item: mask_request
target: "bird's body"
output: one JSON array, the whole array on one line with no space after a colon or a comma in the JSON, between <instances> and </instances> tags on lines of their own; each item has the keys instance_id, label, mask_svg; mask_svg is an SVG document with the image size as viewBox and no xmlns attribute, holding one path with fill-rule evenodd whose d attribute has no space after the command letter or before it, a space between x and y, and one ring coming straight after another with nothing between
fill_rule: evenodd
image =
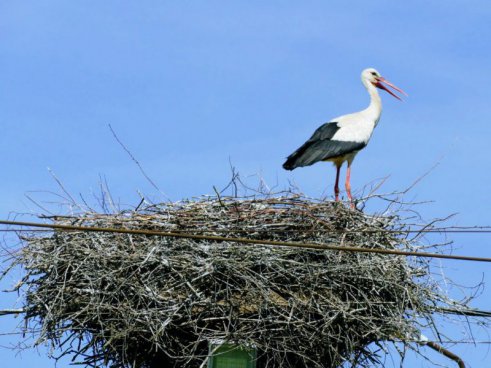
<instances>
[{"instance_id":1,"label":"bird's body","mask_svg":"<svg viewBox=\"0 0 491 368\"><path fill-rule=\"evenodd\" d=\"M297 150L289 156L283 167L288 170L292 170L298 167L308 166L319 161L328 161L337 162L352 161L358 152L366 146L378 121L371 119L368 113L362 112L342 116L334 119L330 122L324 124L317 129L309 140Z\"/></svg>"},{"instance_id":2,"label":"bird's body","mask_svg":"<svg viewBox=\"0 0 491 368\"><path fill-rule=\"evenodd\" d=\"M382 110L381 99L376 88L383 88L397 98L400 98L384 86L382 82L403 93L404 92L387 81L373 68L362 71L362 81L370 96L370 105L365 109L356 113L340 116L321 126L316 130L310 139L288 157L283 166L286 170L292 170L298 167L308 166L320 161L332 161L337 169L335 192L336 201L339 200L339 192L338 183L340 169L345 160L348 164L346 187L348 198L352 201L350 182L350 167L357 153L367 145L380 118Z\"/></svg>"}]
</instances>

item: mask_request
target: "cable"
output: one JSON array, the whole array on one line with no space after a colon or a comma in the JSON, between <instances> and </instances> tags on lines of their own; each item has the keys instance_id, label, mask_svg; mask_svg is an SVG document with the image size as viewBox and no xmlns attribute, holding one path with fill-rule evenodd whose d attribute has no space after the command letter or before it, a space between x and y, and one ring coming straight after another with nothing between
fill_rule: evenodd
<instances>
[{"instance_id":1,"label":"cable","mask_svg":"<svg viewBox=\"0 0 491 368\"><path fill-rule=\"evenodd\" d=\"M491 234L491 228L488 226L465 226L461 227L453 227L437 228L412 230L379 229L325 229L325 232L330 233L341 233L345 234L356 233L389 233L400 234L423 233L441 233L486 234ZM214 229L213 231L222 233L239 232L247 233L252 232L256 233L261 232L268 232L271 230L265 229L236 229L232 230L228 229ZM64 218L63 216L47 216L42 218L52 219L57 218ZM11 229L0 229L0 232L13 232L18 231ZM32 231L46 231L44 230L29 230ZM204 232L206 230L199 230L200 232ZM72 217L65 217L68 218Z\"/></svg>"},{"instance_id":2,"label":"cable","mask_svg":"<svg viewBox=\"0 0 491 368\"><path fill-rule=\"evenodd\" d=\"M153 230L126 229L122 228L88 227L68 225L52 224L44 224L32 222L25 222L0 220L0 224L15 226L22 226L77 231L115 233L132 234L192 239L207 240L222 242L233 242L246 244L278 246L304 248L322 250L331 250L351 252L367 253L388 254L404 256L410 256L447 259L483 262L491 262L491 258L451 255L412 251L405 251L385 249L366 248L350 246L340 246L325 244L290 242L267 240L258 240L254 239L192 234L171 232L165 232Z\"/></svg>"},{"instance_id":3,"label":"cable","mask_svg":"<svg viewBox=\"0 0 491 368\"><path fill-rule=\"evenodd\" d=\"M454 361L458 364L459 368L465 368L465 364L463 360L458 356L454 353L435 342L431 341L430 341L423 335L421 335L421 339L419 343L419 344L424 345L425 345L438 352L448 358Z\"/></svg>"},{"instance_id":4,"label":"cable","mask_svg":"<svg viewBox=\"0 0 491 368\"><path fill-rule=\"evenodd\" d=\"M444 308L436 308L435 307L434 312L445 314L450 314L466 316L477 317L484 317L491 318L491 311L488 311L476 309L464 309L462 310L450 308L446 308L442 307Z\"/></svg>"}]
</instances>

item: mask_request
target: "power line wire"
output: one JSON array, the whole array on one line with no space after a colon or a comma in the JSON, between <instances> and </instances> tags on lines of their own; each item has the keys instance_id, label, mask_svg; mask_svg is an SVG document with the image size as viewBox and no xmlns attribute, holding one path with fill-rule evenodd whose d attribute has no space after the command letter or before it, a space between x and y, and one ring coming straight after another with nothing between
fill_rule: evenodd
<instances>
[{"instance_id":1,"label":"power line wire","mask_svg":"<svg viewBox=\"0 0 491 368\"><path fill-rule=\"evenodd\" d=\"M258 240L254 239L205 235L199 235L195 234L134 229L97 227L89 227L69 225L53 224L46 224L31 222L27 222L0 220L0 224L7 225L55 229L75 231L115 233L132 234L181 238L216 241L221 242L233 242L246 244L291 247L324 250L330 250L365 253L389 254L395 255L460 260L482 262L491 262L491 258L443 254L413 251L405 251L388 249L368 248L349 246L341 246L326 244L278 241L270 240Z\"/></svg>"},{"instance_id":2,"label":"power line wire","mask_svg":"<svg viewBox=\"0 0 491 368\"><path fill-rule=\"evenodd\" d=\"M491 311L487 311L478 309L459 309L440 307L433 310L436 312L446 314L451 314L467 316L476 317L484 317L491 318Z\"/></svg>"},{"instance_id":3,"label":"power line wire","mask_svg":"<svg viewBox=\"0 0 491 368\"><path fill-rule=\"evenodd\" d=\"M491 234L491 226L451 226L449 227L414 229L398 229L400 230L392 229L325 229L325 232L330 233L341 233L345 234L356 233L393 233L397 234L424 233L452 233ZM227 233L232 233L242 232L247 233L251 232L255 233L260 232L269 232L269 229L213 229L214 232ZM62 218L67 219L76 219L76 217L64 216L43 216L40 218L51 219L58 219ZM6 229L0 229L0 232L14 232L18 230ZM198 232L206 232L206 230L195 230ZM283 230L286 232L296 230ZM46 230L37 230L41 232Z\"/></svg>"}]
</instances>

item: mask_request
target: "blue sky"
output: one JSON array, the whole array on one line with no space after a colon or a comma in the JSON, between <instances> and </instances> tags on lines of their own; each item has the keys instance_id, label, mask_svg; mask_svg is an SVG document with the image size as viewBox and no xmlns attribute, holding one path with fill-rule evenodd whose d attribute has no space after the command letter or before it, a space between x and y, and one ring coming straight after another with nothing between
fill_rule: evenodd
<instances>
[{"instance_id":1,"label":"blue sky","mask_svg":"<svg viewBox=\"0 0 491 368\"><path fill-rule=\"evenodd\" d=\"M174 200L213 193L212 186L223 187L230 178L229 160L243 176L260 175L268 184L284 188L293 180L308 196L331 195L335 170L325 163L287 173L281 168L284 158L309 137L316 127L330 118L365 108L369 99L359 79L362 68L373 67L410 94L402 103L383 93L384 112L370 144L353 163L352 183L355 196L367 183L389 176L381 191L402 190L436 163L440 163L407 197L412 200L433 202L417 207L426 219L458 213L449 223L461 225L491 225L489 210L491 204L489 155L491 83L491 3L487 1L303 1L240 1L16 1L0 1L0 153L3 176L0 186L0 215L4 218L13 213L31 214L40 212L24 196L29 193L55 211L63 210L48 202L56 200L49 192L61 193L47 169L51 168L70 193L92 198L102 175L107 179L112 193L122 204L134 205L139 202L138 190L154 200L165 199L150 185L110 134L109 123L165 195ZM466 285L490 281L488 264L441 261L447 275ZM53 368L43 349L18 353L0 348L3 366ZM455 236L455 253L490 257L489 236ZM487 344L453 346L471 367L484 367L490 358ZM474 303L478 307L491 310L489 289ZM1 332L10 332L18 320L1 318ZM410 356L406 366L432 366ZM0 308L10 307L14 300L2 294ZM0 337L1 346L18 343L15 337ZM0 285L4 289L15 283L15 275ZM489 339L485 330L476 332L478 339ZM461 327L450 326L454 333ZM435 361L448 363L436 356Z\"/></svg>"}]
</instances>

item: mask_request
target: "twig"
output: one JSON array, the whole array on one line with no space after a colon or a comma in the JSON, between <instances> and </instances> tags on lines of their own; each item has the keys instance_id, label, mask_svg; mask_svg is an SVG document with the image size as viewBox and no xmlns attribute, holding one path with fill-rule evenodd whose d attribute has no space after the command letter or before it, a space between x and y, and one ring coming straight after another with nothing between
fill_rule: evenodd
<instances>
[{"instance_id":1,"label":"twig","mask_svg":"<svg viewBox=\"0 0 491 368\"><path fill-rule=\"evenodd\" d=\"M108 124L110 130L113 136L123 149L137 166L142 174L145 178L162 196L168 200L168 199L167 195L163 193L160 189L155 183L147 174L139 162L133 155L131 152L123 143L119 138L114 130L111 125L112 124Z\"/></svg>"}]
</instances>

